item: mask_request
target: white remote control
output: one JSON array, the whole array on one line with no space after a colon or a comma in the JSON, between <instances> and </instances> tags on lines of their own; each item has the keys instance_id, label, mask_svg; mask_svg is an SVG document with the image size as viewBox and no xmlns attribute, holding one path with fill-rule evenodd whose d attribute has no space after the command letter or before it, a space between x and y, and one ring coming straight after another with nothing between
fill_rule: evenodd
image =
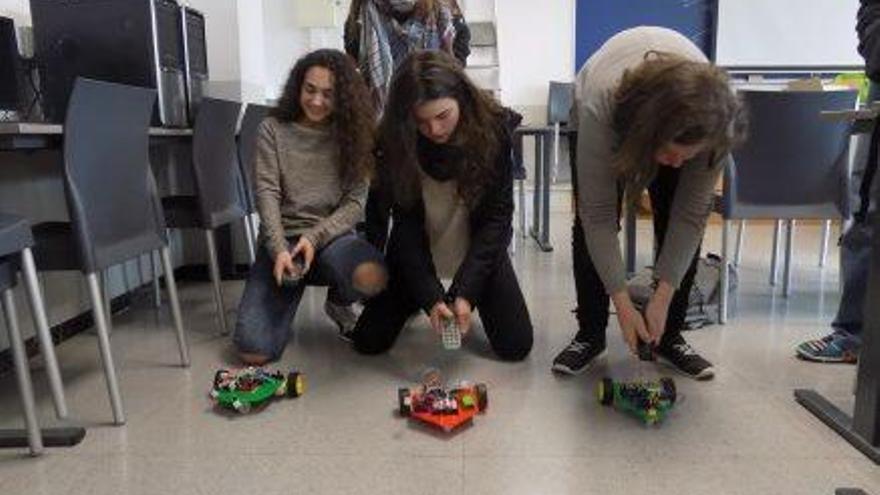
<instances>
[{"instance_id":1,"label":"white remote control","mask_svg":"<svg viewBox=\"0 0 880 495\"><path fill-rule=\"evenodd\" d=\"M445 325L441 335L443 347L448 350L455 350L461 348L461 333L454 319L448 319Z\"/></svg>"}]
</instances>

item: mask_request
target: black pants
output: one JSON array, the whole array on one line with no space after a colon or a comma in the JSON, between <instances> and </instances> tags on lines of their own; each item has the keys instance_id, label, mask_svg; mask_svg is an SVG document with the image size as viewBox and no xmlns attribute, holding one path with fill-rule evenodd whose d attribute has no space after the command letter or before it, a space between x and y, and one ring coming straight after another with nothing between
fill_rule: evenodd
<instances>
[{"instance_id":1,"label":"black pants","mask_svg":"<svg viewBox=\"0 0 880 495\"><path fill-rule=\"evenodd\" d=\"M583 227L576 209L572 233L572 246L573 268L577 297L577 307L575 311L578 322L578 340L589 338L595 342L605 343L605 331L608 323L610 299L588 252ZM655 259L663 247L674 197L681 170L668 167L660 167L658 175L648 188L653 212L654 235L657 241L656 246ZM661 344L679 336L685 320L689 294L694 282L700 251L699 247L684 277L670 304L665 330ZM575 198L577 199L577 179L576 160L572 151L571 164ZM577 149L574 141L571 145L572 150Z\"/></svg>"},{"instance_id":2,"label":"black pants","mask_svg":"<svg viewBox=\"0 0 880 495\"><path fill-rule=\"evenodd\" d=\"M529 353L533 344L533 330L528 310L510 260L506 255L500 259L483 292L472 304L479 312L487 337L494 352L502 360L516 361L524 359ZM384 292L368 301L355 329L353 338L355 349L363 354L377 354L385 352L391 348L409 318L421 308L409 297L406 285L401 278L396 277L394 268L390 266L390 276L388 288Z\"/></svg>"}]
</instances>

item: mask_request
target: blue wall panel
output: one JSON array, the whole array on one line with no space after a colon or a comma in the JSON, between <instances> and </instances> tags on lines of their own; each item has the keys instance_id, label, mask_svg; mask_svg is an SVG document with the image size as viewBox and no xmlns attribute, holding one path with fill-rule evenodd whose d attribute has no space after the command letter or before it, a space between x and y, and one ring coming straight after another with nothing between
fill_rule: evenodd
<instances>
[{"instance_id":1,"label":"blue wall panel","mask_svg":"<svg viewBox=\"0 0 880 495\"><path fill-rule=\"evenodd\" d=\"M610 37L622 30L639 25L650 25L668 27L684 34L701 47L710 59L714 58L714 38L718 0L576 0L576 37L575 64L576 70Z\"/></svg>"}]
</instances>

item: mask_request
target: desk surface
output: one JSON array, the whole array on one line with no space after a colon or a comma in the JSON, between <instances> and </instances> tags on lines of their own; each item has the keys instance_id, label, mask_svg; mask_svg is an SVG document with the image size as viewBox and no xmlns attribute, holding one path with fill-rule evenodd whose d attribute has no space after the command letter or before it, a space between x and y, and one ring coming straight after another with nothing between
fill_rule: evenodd
<instances>
[{"instance_id":1,"label":"desk surface","mask_svg":"<svg viewBox=\"0 0 880 495\"><path fill-rule=\"evenodd\" d=\"M59 135L63 134L63 125L59 124L39 123L13 122L0 122L0 135L14 136L15 135L30 135L34 136L41 135ZM150 136L166 136L170 137L181 136L192 136L192 129L151 127L150 132Z\"/></svg>"}]
</instances>

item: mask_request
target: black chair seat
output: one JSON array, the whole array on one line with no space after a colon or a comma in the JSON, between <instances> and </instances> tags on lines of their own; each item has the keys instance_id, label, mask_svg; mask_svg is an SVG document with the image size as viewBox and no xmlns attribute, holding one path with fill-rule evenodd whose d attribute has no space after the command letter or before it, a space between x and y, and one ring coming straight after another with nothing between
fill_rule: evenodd
<instances>
[{"instance_id":1,"label":"black chair seat","mask_svg":"<svg viewBox=\"0 0 880 495\"><path fill-rule=\"evenodd\" d=\"M169 228L200 228L202 225L199 201L197 196L191 196L179 195L177 196L166 196L161 199L165 217L166 225Z\"/></svg>"},{"instance_id":2,"label":"black chair seat","mask_svg":"<svg viewBox=\"0 0 880 495\"><path fill-rule=\"evenodd\" d=\"M33 251L36 265L40 271L57 271L80 270L80 259L77 244L71 222L45 222L33 226L33 234L36 241Z\"/></svg>"},{"instance_id":3,"label":"black chair seat","mask_svg":"<svg viewBox=\"0 0 880 495\"><path fill-rule=\"evenodd\" d=\"M11 254L17 253L28 247L32 246L34 243L29 224L25 218L14 215L0 213L0 257Z\"/></svg>"},{"instance_id":4,"label":"black chair seat","mask_svg":"<svg viewBox=\"0 0 880 495\"><path fill-rule=\"evenodd\" d=\"M3 291L12 288L16 285L17 279L16 275L18 270L18 266L14 259L10 257L2 257L0 260L0 291Z\"/></svg>"}]
</instances>

